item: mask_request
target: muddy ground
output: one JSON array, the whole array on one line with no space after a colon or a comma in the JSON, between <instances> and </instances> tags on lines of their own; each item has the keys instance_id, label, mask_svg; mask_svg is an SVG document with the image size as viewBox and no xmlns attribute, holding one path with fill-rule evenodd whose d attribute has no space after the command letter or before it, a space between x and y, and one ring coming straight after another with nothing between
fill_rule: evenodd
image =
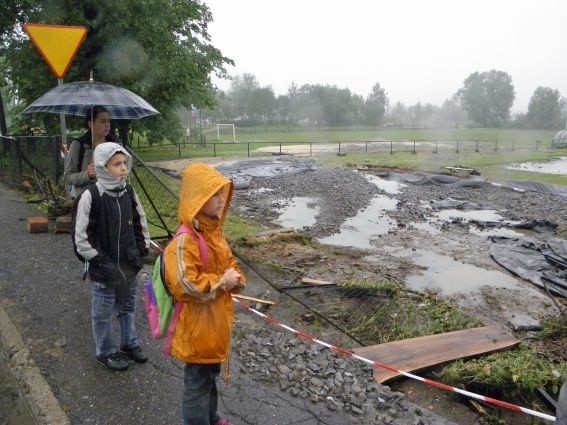
<instances>
[{"instance_id":1,"label":"muddy ground","mask_svg":"<svg viewBox=\"0 0 567 425\"><path fill-rule=\"evenodd\" d=\"M520 339L532 339L535 334L521 329L536 328L544 321L559 314L558 307L564 304L561 298L552 299L541 289L529 282L513 275L490 257L491 236L523 235L543 240L553 237L563 238L567 230L567 197L530 191L520 191L499 185L483 184L465 186L430 180L431 174L409 175L401 170L346 167L324 167L307 158L283 156L279 157L226 162L215 161L215 166L235 180L237 188L233 198L232 211L241 217L254 220L269 230L293 227L296 233L270 234L237 246L238 254L260 265L272 265L262 268L263 276L277 287L301 286L298 282L304 277L337 283L357 279L394 282L418 293L436 294L484 324L498 324L513 332ZM413 381L405 380L392 383L393 387L404 392L408 399L460 424L486 423L467 402L457 403L455 397ZM295 300L277 311L279 321L306 329L317 337L333 344L355 346L352 341L343 339L304 310L305 306L329 303L326 293L316 290L287 292ZM555 341L549 344L538 344L538 349L551 360L564 361L567 341ZM524 416L507 417L501 410L505 423L534 423L532 417ZM467 219L460 216L462 210L481 211L480 218ZM164 167L183 169L183 162ZM306 205L293 212L300 198ZM366 208L366 219L356 220ZM306 243L298 234L308 236L310 243ZM527 222L529 229L517 230Z\"/></svg>"},{"instance_id":2,"label":"muddy ground","mask_svg":"<svg viewBox=\"0 0 567 425\"><path fill-rule=\"evenodd\" d=\"M529 333L517 331L523 327L533 327L558 314L557 306L544 291L527 281L516 278L492 259L489 253L491 244L490 235L519 234L517 227L505 223L531 223L536 225L528 230L521 230L521 234L544 240L549 237L564 237L567 227L567 198L543 193L519 191L496 185L463 186L434 183L408 183L406 173L390 169L359 169L344 167L321 167L311 160L294 157L282 157L275 159L227 163L219 165L223 172L243 182L233 197L232 211L242 217L254 220L268 229L285 228L300 222L298 232L311 238L309 244L284 232L278 236L269 236L269 241L238 245L239 254L260 264L269 264L286 273L280 285L297 284L299 277L307 277L336 283L356 279L395 282L417 292L434 293L456 305L464 312L486 324L498 324L517 333L518 338L531 337ZM402 382L395 385L412 400L460 423L477 423L477 417L467 408L455 407L454 399L441 392L434 392L420 383ZM462 208L465 203L474 210L494 212L501 217L471 220L443 215L442 211ZM556 341L552 344L538 346L542 353L554 359L561 358L567 350L566 341ZM376 210L365 230L357 233L355 216L370 205ZM297 198L309 198L305 207L287 222L281 218L297 202ZM346 235L337 244L318 243L341 232ZM283 321L296 319L293 303L289 304L289 317L278 317ZM302 215L314 215L307 225L301 226ZM428 177L426 173L410 178ZM433 274L428 275L427 270L436 268ZM329 332L323 337L334 338ZM442 274L449 269L453 271L447 275ZM561 298L555 302L566 304Z\"/></svg>"},{"instance_id":3,"label":"muddy ground","mask_svg":"<svg viewBox=\"0 0 567 425\"><path fill-rule=\"evenodd\" d=\"M524 233L544 239L567 231L567 199L547 194L519 191L497 186L458 187L440 184L404 184L396 194L388 193L367 179L365 175L378 176L389 182L398 175L394 170L358 170L340 167L322 167L313 165L294 172L266 178L254 177L247 189L235 191L232 210L242 217L253 219L271 230L283 226L277 221L283 209L297 197L314 198L320 210L313 225L303 227L300 231L311 237L315 245L300 245L295 241L278 243L277 250L269 244L255 247L245 252L256 259L276 264L303 272L308 277L335 282L356 278L405 282L412 276L421 274L427 266L416 264L410 255L392 255L397 252L426 251L437 253L459 262L511 275L490 257L489 250L492 243L487 236L505 231L507 225L490 221L472 223L456 218L438 221L432 217L444 208L436 206L437 202L445 200L465 201L475 204L482 210L496 210L506 221L542 223L542 226ZM557 314L556 308L545 293L528 282L518 279L518 287L502 290L496 282L478 283L478 291L450 289L447 296L457 301L462 308L486 323L497 323L510 327L530 326ZM343 224L368 205L377 194L398 201L394 210L376 212L376 227L380 228L380 220L390 220L388 233L370 236L370 247L366 249L350 248L344 245L321 245L316 242L338 232ZM444 295L444 291L423 283L427 290ZM459 276L453 276L455 286L459 287Z\"/></svg>"}]
</instances>

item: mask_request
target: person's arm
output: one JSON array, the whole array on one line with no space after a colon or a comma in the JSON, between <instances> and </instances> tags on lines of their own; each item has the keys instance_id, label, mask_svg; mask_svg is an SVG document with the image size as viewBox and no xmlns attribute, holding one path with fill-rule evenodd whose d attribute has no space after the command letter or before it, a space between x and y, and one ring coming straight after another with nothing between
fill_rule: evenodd
<instances>
[{"instance_id":1,"label":"person's arm","mask_svg":"<svg viewBox=\"0 0 567 425\"><path fill-rule=\"evenodd\" d=\"M142 206L139 198L136 192L132 188L132 192L134 196L133 203L133 222L136 240L138 247L145 257L147 254L150 247L150 240L151 240L145 212Z\"/></svg>"},{"instance_id":2,"label":"person's arm","mask_svg":"<svg viewBox=\"0 0 567 425\"><path fill-rule=\"evenodd\" d=\"M215 271L204 271L207 269L200 258L200 252L198 244L190 234L184 233L177 236L166 248L164 253L165 275L167 284L175 299L179 301L187 301L208 302L216 299L217 287L222 284L221 278L224 272L218 273Z\"/></svg>"},{"instance_id":3,"label":"person's arm","mask_svg":"<svg viewBox=\"0 0 567 425\"><path fill-rule=\"evenodd\" d=\"M74 236L76 249L79 254L88 261L100 255L96 248L93 246L92 239L93 241L92 227L94 223L90 216L91 215L92 199L91 192L87 189L80 198L77 207L77 212L75 226L75 234Z\"/></svg>"},{"instance_id":4,"label":"person's arm","mask_svg":"<svg viewBox=\"0 0 567 425\"><path fill-rule=\"evenodd\" d=\"M85 186L94 181L94 180L89 177L87 170L82 170L82 158L80 158L81 144L78 140L74 140L69 147L69 152L66 157L64 175L64 182L69 185L81 186Z\"/></svg>"}]
</instances>

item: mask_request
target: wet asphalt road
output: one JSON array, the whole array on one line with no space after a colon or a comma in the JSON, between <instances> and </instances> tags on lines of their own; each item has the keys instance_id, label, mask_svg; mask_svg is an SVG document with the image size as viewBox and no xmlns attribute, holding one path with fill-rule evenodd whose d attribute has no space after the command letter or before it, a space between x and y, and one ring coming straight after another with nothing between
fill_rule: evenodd
<instances>
[{"instance_id":1,"label":"wet asphalt road","mask_svg":"<svg viewBox=\"0 0 567 425\"><path fill-rule=\"evenodd\" d=\"M96 364L89 317L90 294L88 285L81 281L81 265L73 254L69 234L55 234L51 227L49 233L29 234L26 227L27 217L39 214L32 205L27 204L19 192L11 190L0 184L0 304L15 325L30 355L72 424L120 425L125 424L149 425L181 423L180 404L183 371L181 363L173 359L164 359L161 353L162 342L151 340L142 310L142 287L139 288L137 325L140 341L150 358L146 365L132 364L127 372L112 372ZM272 386L252 380L240 366L236 357L231 360L232 382L227 386L220 380L220 413L230 418L235 425L253 424L262 425L343 425L357 422L346 414L329 411L325 406L292 396ZM0 415L0 422L10 415L18 418L4 423L31 424L29 412L22 405L9 372L4 366L0 371L0 392L13 394L6 404L0 397L0 407L10 409L7 415ZM249 273L249 285L262 284L253 274ZM5 366L7 347L2 347L0 358Z\"/></svg>"}]
</instances>

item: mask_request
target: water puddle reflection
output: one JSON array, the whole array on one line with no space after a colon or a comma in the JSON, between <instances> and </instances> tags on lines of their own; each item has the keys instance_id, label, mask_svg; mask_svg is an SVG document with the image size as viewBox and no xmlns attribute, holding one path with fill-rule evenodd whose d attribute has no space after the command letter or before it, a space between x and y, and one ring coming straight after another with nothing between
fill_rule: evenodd
<instances>
[{"instance_id":1,"label":"water puddle reflection","mask_svg":"<svg viewBox=\"0 0 567 425\"><path fill-rule=\"evenodd\" d=\"M519 163L511 164L506 167L508 169L526 171L542 173L567 175L567 157L561 157L549 161L541 162L533 162Z\"/></svg>"},{"instance_id":2,"label":"water puddle reflection","mask_svg":"<svg viewBox=\"0 0 567 425\"><path fill-rule=\"evenodd\" d=\"M317 199L309 197L294 197L287 204L287 205L280 209L281 213L277 221L280 224L284 227L287 227L299 230L314 225L316 221L316 217L320 214L320 208L317 204ZM279 203L286 202L280 200Z\"/></svg>"},{"instance_id":3,"label":"water puddle reflection","mask_svg":"<svg viewBox=\"0 0 567 425\"><path fill-rule=\"evenodd\" d=\"M410 250L404 250L390 253L396 257L411 258L414 263L427 268L422 274L409 276L406 281L407 286L416 291L423 291L427 289L438 291L445 295L453 295L457 293L464 293L477 291L483 286L517 289L521 288L519 281L503 272L484 269L457 261L447 256L438 254L434 252L419 249L414 251Z\"/></svg>"},{"instance_id":4,"label":"water puddle reflection","mask_svg":"<svg viewBox=\"0 0 567 425\"><path fill-rule=\"evenodd\" d=\"M521 223L520 222L507 220L502 217L496 210L465 210L448 209L439 211L434 214L437 221L451 222L458 221L465 223L470 223L469 233L477 235L486 238L492 236L519 237L527 235L529 232L513 228ZM488 224L488 227L482 224Z\"/></svg>"},{"instance_id":5,"label":"water puddle reflection","mask_svg":"<svg viewBox=\"0 0 567 425\"><path fill-rule=\"evenodd\" d=\"M345 246L363 249L370 249L373 247L371 242L375 237L386 234L390 231L397 228L397 222L385 215L385 211L392 210L396 208L398 201L394 199L381 195L377 195L366 208L360 210L356 216L348 219L341 226L339 232L327 237L318 239L319 243L331 245Z\"/></svg>"},{"instance_id":6,"label":"water puddle reflection","mask_svg":"<svg viewBox=\"0 0 567 425\"><path fill-rule=\"evenodd\" d=\"M402 191L400 190L407 185L401 183L389 180L384 179L374 175L369 174L365 174L365 178L371 183L372 183L385 192L389 194L398 194Z\"/></svg>"},{"instance_id":7,"label":"water puddle reflection","mask_svg":"<svg viewBox=\"0 0 567 425\"><path fill-rule=\"evenodd\" d=\"M465 222L475 221L486 222L501 222L505 219L495 210L467 210L447 209L435 213L435 217L441 220L450 221L461 220Z\"/></svg>"},{"instance_id":8,"label":"water puddle reflection","mask_svg":"<svg viewBox=\"0 0 567 425\"><path fill-rule=\"evenodd\" d=\"M521 232L514 229L503 227L491 228L487 228L481 229L476 226L471 226L469 230L470 233L486 238L493 236L506 237L514 238L526 236L529 232L525 231Z\"/></svg>"}]
</instances>

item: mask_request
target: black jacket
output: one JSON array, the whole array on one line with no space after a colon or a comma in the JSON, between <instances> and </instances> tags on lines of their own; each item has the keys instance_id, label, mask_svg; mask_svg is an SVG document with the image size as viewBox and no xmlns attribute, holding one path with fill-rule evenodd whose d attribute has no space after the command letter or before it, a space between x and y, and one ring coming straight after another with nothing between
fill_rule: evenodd
<instances>
[{"instance_id":1,"label":"black jacket","mask_svg":"<svg viewBox=\"0 0 567 425\"><path fill-rule=\"evenodd\" d=\"M144 258L147 254L147 250L138 207L138 200L131 186L128 185L126 190L115 193L110 193L102 190L97 184L93 184L82 194L81 198L90 198L90 208L86 225L86 240L90 250L95 249L97 254L88 261L88 275L94 281L110 285L128 285L135 284L136 275L142 267ZM80 232L79 217L77 217L77 227Z\"/></svg>"}]
</instances>

